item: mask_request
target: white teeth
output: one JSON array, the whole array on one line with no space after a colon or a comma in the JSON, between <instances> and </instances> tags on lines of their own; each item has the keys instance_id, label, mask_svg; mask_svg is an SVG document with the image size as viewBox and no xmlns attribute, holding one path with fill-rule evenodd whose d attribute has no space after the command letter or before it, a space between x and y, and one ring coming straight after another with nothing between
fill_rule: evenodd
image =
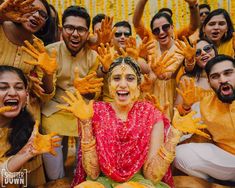
<instances>
[{"instance_id":1,"label":"white teeth","mask_svg":"<svg viewBox=\"0 0 235 188\"><path fill-rule=\"evenodd\" d=\"M203 57L202 60L204 61L208 59L208 57Z\"/></svg>"},{"instance_id":2,"label":"white teeth","mask_svg":"<svg viewBox=\"0 0 235 188\"><path fill-rule=\"evenodd\" d=\"M36 26L38 25L38 22L34 20L30 20L31 23Z\"/></svg>"},{"instance_id":3,"label":"white teeth","mask_svg":"<svg viewBox=\"0 0 235 188\"><path fill-rule=\"evenodd\" d=\"M8 99L10 100L6 100L6 102L18 102L18 100L12 99Z\"/></svg>"},{"instance_id":4,"label":"white teeth","mask_svg":"<svg viewBox=\"0 0 235 188\"><path fill-rule=\"evenodd\" d=\"M126 91L119 91L116 93L121 94L128 94L128 92Z\"/></svg>"},{"instance_id":5,"label":"white teeth","mask_svg":"<svg viewBox=\"0 0 235 188\"><path fill-rule=\"evenodd\" d=\"M9 99L5 101L4 104L6 106L17 106L19 104L18 100L14 99Z\"/></svg>"},{"instance_id":6,"label":"white teeth","mask_svg":"<svg viewBox=\"0 0 235 188\"><path fill-rule=\"evenodd\" d=\"M159 39L164 39L168 36L166 35L164 36L159 37Z\"/></svg>"},{"instance_id":7,"label":"white teeth","mask_svg":"<svg viewBox=\"0 0 235 188\"><path fill-rule=\"evenodd\" d=\"M72 44L79 44L79 41L71 41Z\"/></svg>"}]
</instances>

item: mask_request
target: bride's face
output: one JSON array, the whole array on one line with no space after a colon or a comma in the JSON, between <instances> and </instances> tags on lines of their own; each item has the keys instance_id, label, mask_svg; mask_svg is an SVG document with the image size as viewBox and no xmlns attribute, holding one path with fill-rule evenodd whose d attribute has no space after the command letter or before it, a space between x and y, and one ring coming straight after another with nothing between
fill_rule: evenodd
<instances>
[{"instance_id":1,"label":"bride's face","mask_svg":"<svg viewBox=\"0 0 235 188\"><path fill-rule=\"evenodd\" d=\"M140 93L138 84L137 77L136 73L134 71L129 65L122 63L114 68L110 76L109 84L109 88L110 94L114 99L115 103L121 106L126 106L130 104L131 104L138 99Z\"/></svg>"}]
</instances>

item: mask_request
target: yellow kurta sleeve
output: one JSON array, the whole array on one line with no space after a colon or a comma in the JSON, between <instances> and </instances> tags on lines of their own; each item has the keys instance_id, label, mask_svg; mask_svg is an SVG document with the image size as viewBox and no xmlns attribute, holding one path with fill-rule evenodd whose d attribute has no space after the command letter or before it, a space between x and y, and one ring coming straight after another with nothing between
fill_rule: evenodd
<instances>
[{"instance_id":1,"label":"yellow kurta sleeve","mask_svg":"<svg viewBox=\"0 0 235 188\"><path fill-rule=\"evenodd\" d=\"M224 103L220 101L215 93L213 94L203 98L200 102L200 109L202 117L202 119L205 123L207 125L207 129L212 136L212 138L216 145L226 151L234 155L235 155L235 102L234 100L231 104L227 103Z\"/></svg>"},{"instance_id":2,"label":"yellow kurta sleeve","mask_svg":"<svg viewBox=\"0 0 235 188\"><path fill-rule=\"evenodd\" d=\"M233 45L233 38L232 38L228 41L220 44L218 48L218 54L222 54L227 55L233 57L235 56Z\"/></svg>"},{"instance_id":3,"label":"yellow kurta sleeve","mask_svg":"<svg viewBox=\"0 0 235 188\"><path fill-rule=\"evenodd\" d=\"M183 40L183 36L187 37L186 38L193 34L195 31L190 30L189 26L184 26L186 27L181 28L175 32L175 35L176 39Z\"/></svg>"},{"instance_id":4,"label":"yellow kurta sleeve","mask_svg":"<svg viewBox=\"0 0 235 188\"><path fill-rule=\"evenodd\" d=\"M144 36L145 37L149 38L148 39L148 41L154 38L152 32L144 26L144 24L142 20L141 19L139 26L137 27L135 27L136 32L140 37L143 41Z\"/></svg>"},{"instance_id":5,"label":"yellow kurta sleeve","mask_svg":"<svg viewBox=\"0 0 235 188\"><path fill-rule=\"evenodd\" d=\"M10 133L10 129L8 128L0 128L0 166L10 157L6 157L5 154L10 148L10 144L8 142L8 137Z\"/></svg>"}]
</instances>

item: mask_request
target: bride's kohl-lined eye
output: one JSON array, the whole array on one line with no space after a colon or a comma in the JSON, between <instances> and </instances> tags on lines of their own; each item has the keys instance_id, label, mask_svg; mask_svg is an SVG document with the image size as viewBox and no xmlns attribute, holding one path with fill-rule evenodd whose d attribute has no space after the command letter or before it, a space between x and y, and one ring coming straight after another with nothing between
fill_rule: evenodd
<instances>
[{"instance_id":1,"label":"bride's kohl-lined eye","mask_svg":"<svg viewBox=\"0 0 235 188\"><path fill-rule=\"evenodd\" d=\"M113 78L114 81L119 81L121 78L121 76L119 75L114 75Z\"/></svg>"},{"instance_id":2,"label":"bride's kohl-lined eye","mask_svg":"<svg viewBox=\"0 0 235 188\"><path fill-rule=\"evenodd\" d=\"M126 80L127 78L127 81L131 82L135 80L137 78L133 75L127 75Z\"/></svg>"}]
</instances>

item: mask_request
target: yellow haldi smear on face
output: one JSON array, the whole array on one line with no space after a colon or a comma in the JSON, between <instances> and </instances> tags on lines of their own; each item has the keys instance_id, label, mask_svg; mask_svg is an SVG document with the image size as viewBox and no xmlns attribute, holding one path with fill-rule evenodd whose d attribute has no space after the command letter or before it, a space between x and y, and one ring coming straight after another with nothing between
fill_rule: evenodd
<instances>
[{"instance_id":1,"label":"yellow haldi smear on face","mask_svg":"<svg viewBox=\"0 0 235 188\"><path fill-rule=\"evenodd\" d=\"M121 70L123 74L124 74L127 67L126 66L128 65L122 64L121 65Z\"/></svg>"},{"instance_id":2,"label":"yellow haldi smear on face","mask_svg":"<svg viewBox=\"0 0 235 188\"><path fill-rule=\"evenodd\" d=\"M140 91L139 90L137 79L137 76L135 72L129 65L125 64L121 64L121 65L116 66L113 70L110 76L109 87L110 94L114 99L115 103L122 106L130 105L131 104L138 99Z\"/></svg>"}]
</instances>

